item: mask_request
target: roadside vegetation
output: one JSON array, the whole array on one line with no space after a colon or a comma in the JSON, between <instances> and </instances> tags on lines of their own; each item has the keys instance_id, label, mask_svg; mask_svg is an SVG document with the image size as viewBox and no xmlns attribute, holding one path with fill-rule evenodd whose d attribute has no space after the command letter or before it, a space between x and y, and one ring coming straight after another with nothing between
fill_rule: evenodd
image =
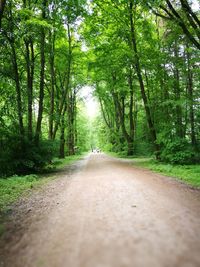
<instances>
[{"instance_id":1,"label":"roadside vegetation","mask_svg":"<svg viewBox=\"0 0 200 267\"><path fill-rule=\"evenodd\" d=\"M200 188L200 165L198 164L194 164L180 165L167 163L163 162L159 162L151 157L138 157L134 158L132 157L128 157L122 154L112 153L107 153L115 157L130 159L132 162L134 166L136 166L148 169L166 176L172 177L196 188Z\"/></svg>"},{"instance_id":2,"label":"roadside vegetation","mask_svg":"<svg viewBox=\"0 0 200 267\"><path fill-rule=\"evenodd\" d=\"M154 172L159 173L166 176L172 177L196 188L200 188L200 165L198 164L186 164L188 165L172 164L168 163L159 161L149 155L149 157L140 156L137 157L127 156L123 153L119 153L107 152L107 154L112 156L115 157L125 159L130 159L130 161L132 161L133 166L135 166L151 170Z\"/></svg>"},{"instance_id":3,"label":"roadside vegetation","mask_svg":"<svg viewBox=\"0 0 200 267\"><path fill-rule=\"evenodd\" d=\"M84 155L74 155L76 156L71 156L67 157L64 159L60 159L58 158L54 159L49 169L46 169L46 173L44 170L43 174L37 174L39 175L33 174L21 176L19 175L15 175L5 178L0 178L0 213L3 213L9 210L9 205L10 205L18 200L22 195L30 193L32 190L38 188L43 185L46 184L56 178L55 177L56 172L71 164L77 160L81 159Z\"/></svg>"},{"instance_id":4,"label":"roadside vegetation","mask_svg":"<svg viewBox=\"0 0 200 267\"><path fill-rule=\"evenodd\" d=\"M134 158L133 160L133 164L140 167L146 168L164 175L176 178L190 185L195 187L200 188L200 165L175 165L163 163L157 161L152 159L146 158Z\"/></svg>"}]
</instances>

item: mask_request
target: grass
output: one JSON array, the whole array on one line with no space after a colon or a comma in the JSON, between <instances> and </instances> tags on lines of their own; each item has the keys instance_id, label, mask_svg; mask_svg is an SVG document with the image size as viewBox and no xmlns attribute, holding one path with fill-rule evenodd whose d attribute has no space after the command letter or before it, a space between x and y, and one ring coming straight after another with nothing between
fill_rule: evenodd
<instances>
[{"instance_id":1,"label":"grass","mask_svg":"<svg viewBox=\"0 0 200 267\"><path fill-rule=\"evenodd\" d=\"M164 175L176 178L177 179L181 180L184 182L197 188L200 188L200 165L175 165L157 162L157 161L152 159L146 158L136 158L134 159L133 160L133 164L139 166L139 167L143 167Z\"/></svg>"},{"instance_id":2,"label":"grass","mask_svg":"<svg viewBox=\"0 0 200 267\"><path fill-rule=\"evenodd\" d=\"M143 158L145 157L138 158L128 157L121 154L113 153L107 153L110 155L121 158L128 158L133 160L133 165L144 168L149 169L155 172L162 174L166 176L169 176L182 181L189 185L190 185L196 188L200 188L200 165L175 165L164 163L159 162L151 158Z\"/></svg>"},{"instance_id":3,"label":"grass","mask_svg":"<svg viewBox=\"0 0 200 267\"><path fill-rule=\"evenodd\" d=\"M32 174L23 176L19 176L15 175L11 177L7 178L0 178L0 238L4 233L5 231L4 218L7 213L8 215L10 210L10 205L12 205L24 195L30 193L32 190L40 187L56 178L56 176L51 174L52 171L63 169L65 166L71 164L77 160L78 160L83 157L83 153L82 155L78 155L66 157L65 159L54 159L51 166L49 170L47 170L50 175L40 175Z\"/></svg>"},{"instance_id":4,"label":"grass","mask_svg":"<svg viewBox=\"0 0 200 267\"><path fill-rule=\"evenodd\" d=\"M37 188L49 182L53 179L55 179L55 176L51 175L41 175L29 174L31 175L19 176L15 175L11 177L4 179L6 178L0 178L0 212L6 212L6 211L10 205L17 201L22 195L31 191L32 189ZM67 157L64 159L54 159L52 166L53 166L53 170L57 170L61 169L65 166L71 164L75 161L81 158L84 155L77 155L73 156ZM0 232L2 231L1 228L1 224L0 227Z\"/></svg>"},{"instance_id":5,"label":"grass","mask_svg":"<svg viewBox=\"0 0 200 267\"><path fill-rule=\"evenodd\" d=\"M6 179L0 179L0 209L1 211L5 209L6 207L7 206L14 202L21 196L23 192L29 190L42 183L44 183L43 179L40 179L38 175L30 174L32 175L21 176L17 176L17 175L10 177Z\"/></svg>"},{"instance_id":6,"label":"grass","mask_svg":"<svg viewBox=\"0 0 200 267\"><path fill-rule=\"evenodd\" d=\"M57 158L53 160L53 167L59 170L60 169L64 168L67 165L69 165L76 161L81 159L84 155L84 153L80 155L67 156L65 159L61 159Z\"/></svg>"}]
</instances>

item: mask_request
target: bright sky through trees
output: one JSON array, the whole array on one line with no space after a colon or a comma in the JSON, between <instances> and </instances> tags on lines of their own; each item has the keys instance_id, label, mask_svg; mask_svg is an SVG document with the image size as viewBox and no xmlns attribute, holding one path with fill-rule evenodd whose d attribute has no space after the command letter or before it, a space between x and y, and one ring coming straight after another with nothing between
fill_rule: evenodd
<instances>
[{"instance_id":1,"label":"bright sky through trees","mask_svg":"<svg viewBox=\"0 0 200 267\"><path fill-rule=\"evenodd\" d=\"M200 8L200 1L198 0L193 0L192 3L192 7L194 11L198 11Z\"/></svg>"},{"instance_id":2,"label":"bright sky through trees","mask_svg":"<svg viewBox=\"0 0 200 267\"><path fill-rule=\"evenodd\" d=\"M99 110L99 106L96 99L95 98L92 94L94 89L90 86L83 86L81 92L81 96L84 100L87 112L88 117L93 118L98 114Z\"/></svg>"}]
</instances>

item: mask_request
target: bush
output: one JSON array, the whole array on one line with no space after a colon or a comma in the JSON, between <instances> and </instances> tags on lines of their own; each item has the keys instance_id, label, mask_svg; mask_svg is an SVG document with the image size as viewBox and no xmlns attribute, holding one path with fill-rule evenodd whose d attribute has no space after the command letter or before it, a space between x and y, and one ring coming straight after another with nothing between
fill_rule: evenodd
<instances>
[{"instance_id":1,"label":"bush","mask_svg":"<svg viewBox=\"0 0 200 267\"><path fill-rule=\"evenodd\" d=\"M26 139L21 142L19 135L15 134L15 135L11 134L6 136L7 137L0 141L1 148L0 151L0 176L7 176L15 174L27 174L35 172L41 172L51 161L55 154L55 148L52 142L46 140L42 140L39 146L35 146L34 142L31 142Z\"/></svg>"},{"instance_id":2,"label":"bush","mask_svg":"<svg viewBox=\"0 0 200 267\"><path fill-rule=\"evenodd\" d=\"M161 152L161 160L165 162L168 162L174 164L192 164L197 163L198 159L197 155L191 145L184 139L176 139L176 140L165 143Z\"/></svg>"}]
</instances>

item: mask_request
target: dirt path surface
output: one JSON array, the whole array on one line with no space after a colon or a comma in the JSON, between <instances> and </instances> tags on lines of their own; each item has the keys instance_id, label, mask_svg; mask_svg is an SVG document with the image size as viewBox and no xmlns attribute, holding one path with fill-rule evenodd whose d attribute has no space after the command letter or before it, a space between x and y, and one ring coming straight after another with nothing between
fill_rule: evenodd
<instances>
[{"instance_id":1,"label":"dirt path surface","mask_svg":"<svg viewBox=\"0 0 200 267\"><path fill-rule=\"evenodd\" d=\"M12 267L166 267L187 267L200 266L200 191L192 189L185 185L172 179L165 177L131 166L128 162L112 158L102 154L91 154L84 160L78 172L73 172L70 176L64 174L45 190L26 202L28 207L22 209L21 214L26 214L17 238L12 237L4 247L4 254L7 260L1 262L1 266ZM19 227L19 220L16 220L16 227ZM33 206L31 211L29 205Z\"/></svg>"}]
</instances>

